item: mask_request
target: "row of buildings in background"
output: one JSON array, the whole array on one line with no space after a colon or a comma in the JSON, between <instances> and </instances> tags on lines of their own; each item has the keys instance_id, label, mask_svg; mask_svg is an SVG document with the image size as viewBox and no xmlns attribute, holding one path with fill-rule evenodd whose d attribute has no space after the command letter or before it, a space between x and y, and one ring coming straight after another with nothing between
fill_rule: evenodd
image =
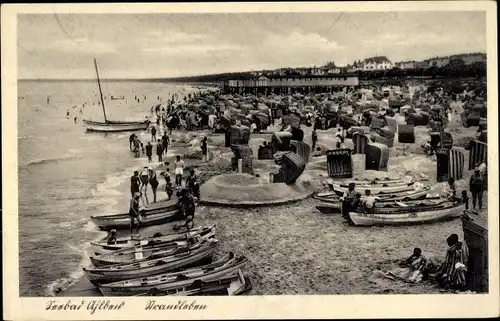
<instances>
[{"instance_id":1,"label":"row of buildings in background","mask_svg":"<svg viewBox=\"0 0 500 321\"><path fill-rule=\"evenodd\" d=\"M263 76L271 77L295 76L309 76L307 75L319 76L332 75L346 73L350 73L358 71L365 71L388 70L393 68L408 69L438 67L442 67L454 60L461 60L467 65L478 62L486 62L486 53L470 53L468 54L460 54L443 57L430 58L422 61L409 61L393 62L385 56L378 56L367 58L363 60L354 61L353 63L343 67L336 66L334 62L330 62L324 66L320 67L298 68L282 68L274 70L269 70L257 72L251 74L256 77Z\"/></svg>"},{"instance_id":2,"label":"row of buildings in background","mask_svg":"<svg viewBox=\"0 0 500 321\"><path fill-rule=\"evenodd\" d=\"M486 62L486 54L482 53L472 53L470 54L462 54L443 57L438 57L427 59L423 61L404 61L394 63L385 56L370 57L362 61L356 61L351 64L344 67L336 66L334 62L330 62L322 67L300 68L282 68L274 70L267 70L250 73L251 79L226 80L223 85L224 92L253 93L271 93L320 92L336 90L343 87L351 87L360 85L357 71L368 71L389 70L394 68L407 69L438 67L442 67L447 65L454 60L461 60L466 66L477 62Z\"/></svg>"},{"instance_id":3,"label":"row of buildings in background","mask_svg":"<svg viewBox=\"0 0 500 321\"><path fill-rule=\"evenodd\" d=\"M442 67L447 65L454 60L462 60L466 66L478 62L486 62L486 53L470 53L468 54L460 54L442 57L437 57L431 58L421 61L403 61L394 63L385 56L370 57L362 61L360 60L346 66L345 68L347 72L379 70L385 70L394 68L407 69L438 67Z\"/></svg>"}]
</instances>

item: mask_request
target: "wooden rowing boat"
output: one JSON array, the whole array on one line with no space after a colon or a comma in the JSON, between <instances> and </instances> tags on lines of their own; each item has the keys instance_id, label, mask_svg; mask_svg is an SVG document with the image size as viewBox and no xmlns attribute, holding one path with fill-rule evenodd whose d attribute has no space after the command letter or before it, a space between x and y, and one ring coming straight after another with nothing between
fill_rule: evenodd
<instances>
[{"instance_id":1,"label":"wooden rowing boat","mask_svg":"<svg viewBox=\"0 0 500 321\"><path fill-rule=\"evenodd\" d=\"M451 204L445 207L441 207L430 210L417 211L397 213L381 213L371 214L355 212L349 212L349 221L356 226L393 225L401 225L422 224L435 222L458 217L462 215L465 208L465 203L458 203L456 204Z\"/></svg>"},{"instance_id":2,"label":"wooden rowing boat","mask_svg":"<svg viewBox=\"0 0 500 321\"><path fill-rule=\"evenodd\" d=\"M224 255L214 262L205 265L197 266L192 268L179 270L179 271L153 275L140 278L129 279L121 281L113 282L101 285L100 290L103 295L133 295L133 292L141 294L146 293L151 289L156 289L155 286L162 283L164 279L174 276L180 275L187 272L198 271L206 271L231 264L235 261L235 256L233 252L229 252Z\"/></svg>"},{"instance_id":3,"label":"wooden rowing boat","mask_svg":"<svg viewBox=\"0 0 500 321\"><path fill-rule=\"evenodd\" d=\"M151 226L170 222L182 219L183 217L178 208L168 211L158 210L147 212L141 212L142 221L140 226L143 227ZM121 229L126 229L130 228L130 215L127 213L120 214L116 214L99 216L91 216L91 221L96 225L102 230Z\"/></svg>"},{"instance_id":4,"label":"wooden rowing boat","mask_svg":"<svg viewBox=\"0 0 500 321\"><path fill-rule=\"evenodd\" d=\"M372 180L364 179L357 179L357 178L342 180L338 181L338 180L333 181L332 183L343 184L347 186L351 183L358 185L371 184L369 185L378 184L380 185L385 184L407 184L412 182L413 178L409 176L408 177L410 178L400 179L392 179L386 178L384 179L376 178Z\"/></svg>"},{"instance_id":5,"label":"wooden rowing boat","mask_svg":"<svg viewBox=\"0 0 500 321\"><path fill-rule=\"evenodd\" d=\"M125 280L150 276L168 272L178 269L196 266L203 262L212 258L216 250L217 240L210 240L203 244L198 248L190 250L180 253L165 257L146 260L129 264L118 264L93 268L83 268L84 272L91 283L96 285Z\"/></svg>"},{"instance_id":6,"label":"wooden rowing boat","mask_svg":"<svg viewBox=\"0 0 500 321\"><path fill-rule=\"evenodd\" d=\"M354 183L356 187L383 187L404 186L410 186L414 184L416 182L402 180L384 181L367 181L369 180L361 181L351 180L349 181L334 181L333 180L332 185L338 185L342 187L346 188L350 185L348 184Z\"/></svg>"},{"instance_id":7,"label":"wooden rowing boat","mask_svg":"<svg viewBox=\"0 0 500 321\"><path fill-rule=\"evenodd\" d=\"M439 207L446 203L450 203L447 199L437 198L433 198L431 199L411 200L407 201L395 200L387 200L377 201L375 204L375 213L391 213L404 212L410 210L427 210ZM325 214L340 213L341 211L342 204L340 200L335 203L332 202L328 203L324 202L320 204L316 205L316 207L321 213Z\"/></svg>"},{"instance_id":8,"label":"wooden rowing boat","mask_svg":"<svg viewBox=\"0 0 500 321\"><path fill-rule=\"evenodd\" d=\"M222 265L216 266L212 265L165 274L155 276L105 284L99 287L102 294L112 296L125 296L146 293L154 288L161 291L171 290L190 285L196 280L204 281L204 282L217 280L224 276L233 274L249 262L246 257L235 258L233 257Z\"/></svg>"},{"instance_id":9,"label":"wooden rowing boat","mask_svg":"<svg viewBox=\"0 0 500 321\"><path fill-rule=\"evenodd\" d=\"M414 190L398 192L390 193L386 194L384 193L380 193L376 195L381 201L393 201L400 200L404 201L424 199L434 199L439 198L439 195L430 195L430 186L425 186L423 189L418 191ZM313 199L314 198L324 202L331 203L336 203L340 202L340 198L344 193L339 191L333 191L335 192L317 193L313 195Z\"/></svg>"},{"instance_id":10,"label":"wooden rowing boat","mask_svg":"<svg viewBox=\"0 0 500 321\"><path fill-rule=\"evenodd\" d=\"M215 231L215 225L210 225L212 226L199 227L191 229L189 231L163 235L162 233L158 233L154 236L144 237L133 235L130 237L121 237L116 239L112 244L108 244L106 239L96 242L91 242L91 245L96 246L102 248L106 250L117 250L139 246L143 246L154 243L155 244L159 244L176 241L186 240L187 238L191 238L195 237L199 235L202 236Z\"/></svg>"},{"instance_id":11,"label":"wooden rowing boat","mask_svg":"<svg viewBox=\"0 0 500 321\"><path fill-rule=\"evenodd\" d=\"M155 288L151 289L148 293L136 295L139 296L229 296L244 295L252 290L252 284L250 279L241 272L239 269L238 272L234 274L225 276L217 280L206 282L199 280L195 280L189 285L167 290L159 290Z\"/></svg>"},{"instance_id":12,"label":"wooden rowing boat","mask_svg":"<svg viewBox=\"0 0 500 321\"><path fill-rule=\"evenodd\" d=\"M199 235L187 240L170 242L159 244L155 244L142 246L138 246L131 248L126 248L119 250L90 257L92 264L97 267L103 265L124 264L133 263L138 261L142 261L154 258L158 258L168 256L190 250L200 247L202 243L215 237L215 232L212 231L202 236Z\"/></svg>"},{"instance_id":13,"label":"wooden rowing boat","mask_svg":"<svg viewBox=\"0 0 500 321\"><path fill-rule=\"evenodd\" d=\"M409 183L409 184L397 186L383 186L379 185L371 186L356 186L356 190L361 193L365 193L365 190L370 190L372 194L387 193L385 194L390 193L415 190L415 186L411 186L415 183ZM336 191L343 192L347 191L347 187L344 187L338 184L331 184L330 187L333 191Z\"/></svg>"},{"instance_id":14,"label":"wooden rowing boat","mask_svg":"<svg viewBox=\"0 0 500 321\"><path fill-rule=\"evenodd\" d=\"M92 132L118 132L137 131L146 130L149 126L150 123L148 121L140 122L130 122L112 121L100 122L83 119L83 123L87 131Z\"/></svg>"}]
</instances>

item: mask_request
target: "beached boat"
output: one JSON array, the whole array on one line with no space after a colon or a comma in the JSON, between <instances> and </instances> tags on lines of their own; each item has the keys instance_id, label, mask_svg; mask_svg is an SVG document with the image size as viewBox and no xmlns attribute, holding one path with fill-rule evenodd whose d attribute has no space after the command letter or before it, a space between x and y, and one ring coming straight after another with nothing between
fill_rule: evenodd
<instances>
[{"instance_id":1,"label":"beached boat","mask_svg":"<svg viewBox=\"0 0 500 321\"><path fill-rule=\"evenodd\" d=\"M220 264L223 260L216 263L191 269L184 270L172 273L158 275L154 276L104 284L98 287L103 295L114 296L134 295L148 292L153 289L164 291L174 289L192 284L193 280L208 281L214 281L219 279L224 276L234 274L248 262L248 259L244 257L234 258L234 254L229 260L222 258L227 262Z\"/></svg>"},{"instance_id":2,"label":"beached boat","mask_svg":"<svg viewBox=\"0 0 500 321\"><path fill-rule=\"evenodd\" d=\"M146 119L145 121L111 121L107 119L106 111L100 81L97 63L96 59L94 57L94 62L101 101L101 105L103 109L104 122L101 122L83 119L83 123L87 131L102 132L116 132L135 131L144 130L149 127L150 121Z\"/></svg>"},{"instance_id":3,"label":"beached boat","mask_svg":"<svg viewBox=\"0 0 500 321\"><path fill-rule=\"evenodd\" d=\"M151 289L148 293L136 295L139 296L230 296L243 295L252 290L252 284L250 279L239 270L237 273L231 275L227 275L215 281L206 282L199 280L195 280L189 285L167 290L159 290L155 288Z\"/></svg>"},{"instance_id":4,"label":"beached boat","mask_svg":"<svg viewBox=\"0 0 500 321\"><path fill-rule=\"evenodd\" d=\"M386 194L384 193L380 193L376 195L381 201L394 201L399 200L404 201L424 199L435 199L439 198L439 195L434 195L430 194L430 186L426 186L418 191L414 190L398 192L390 193ZM313 197L314 198L324 202L331 203L336 203L340 202L340 198L344 192L342 191L336 191L332 192L322 192L314 194Z\"/></svg>"},{"instance_id":5,"label":"beached boat","mask_svg":"<svg viewBox=\"0 0 500 321\"><path fill-rule=\"evenodd\" d=\"M83 123L87 131L100 132L116 132L137 131L146 130L149 126L149 121L139 122L126 122L116 121L110 122L108 119L104 122L100 122L83 119Z\"/></svg>"},{"instance_id":6,"label":"beached boat","mask_svg":"<svg viewBox=\"0 0 500 321\"><path fill-rule=\"evenodd\" d=\"M332 183L343 184L347 185L350 183L355 183L356 185L371 184L391 184L391 185L395 183L398 184L407 184L413 182L413 178L409 175L408 178L401 179L379 178L375 178L371 180L365 179L361 179L355 178L351 179L339 180L332 181Z\"/></svg>"},{"instance_id":7,"label":"beached boat","mask_svg":"<svg viewBox=\"0 0 500 321\"><path fill-rule=\"evenodd\" d=\"M95 246L100 247L106 250L119 250L132 247L139 246L144 246L150 244L160 244L168 242L178 241L185 240L188 238L192 238L196 236L203 236L208 234L215 230L215 225L207 226L194 228L189 230L190 231L163 235L162 233L157 233L153 236L146 237L142 237L137 235L133 235L129 237L120 237L115 240L112 244L108 244L107 239L97 242L91 242L91 245Z\"/></svg>"},{"instance_id":8,"label":"beached boat","mask_svg":"<svg viewBox=\"0 0 500 321\"><path fill-rule=\"evenodd\" d=\"M123 249L101 254L95 253L97 255L90 257L92 264L97 267L102 265L125 264L156 258L164 257L194 249L199 247L206 241L215 237L215 232L213 231L202 236L198 235L187 240L169 242L160 244L154 244L143 246L138 246L131 248L125 248Z\"/></svg>"},{"instance_id":9,"label":"beached boat","mask_svg":"<svg viewBox=\"0 0 500 321\"><path fill-rule=\"evenodd\" d=\"M396 200L383 200L375 202L375 209L376 213L391 213L402 212L415 209L422 210L426 210L434 208L440 206L445 203L450 201L445 199L437 198L431 198L433 199L413 200L406 201ZM326 214L338 213L341 212L341 202L339 201L335 203L332 202L328 203L324 202L320 204L316 205L316 207L321 213Z\"/></svg>"},{"instance_id":10,"label":"beached boat","mask_svg":"<svg viewBox=\"0 0 500 321\"><path fill-rule=\"evenodd\" d=\"M174 221L182 219L182 215L179 210L180 209L166 210L159 209L143 212L145 211L141 211L141 219L142 217L141 227L151 226ZM130 215L127 213L120 214L116 214L97 216L91 216L91 221L96 225L102 230L121 229L126 229L130 228Z\"/></svg>"},{"instance_id":11,"label":"beached boat","mask_svg":"<svg viewBox=\"0 0 500 321\"><path fill-rule=\"evenodd\" d=\"M431 223L448 219L460 217L463 213L465 209L465 203L459 203L455 204L449 203L448 205L426 210L409 211L400 213L379 213L371 214L355 212L349 212L349 221L353 224L357 226L391 225L405 225L418 224Z\"/></svg>"},{"instance_id":12,"label":"beached boat","mask_svg":"<svg viewBox=\"0 0 500 321\"><path fill-rule=\"evenodd\" d=\"M391 186L375 185L370 186L364 185L360 186L356 186L356 191L363 193L369 189L372 194L386 193L390 193L406 191L411 191L416 189L413 182L408 184L402 185ZM343 186L339 184L333 183L335 184L329 184L329 186L333 191L337 191L342 192L347 191L347 186Z\"/></svg>"},{"instance_id":13,"label":"beached boat","mask_svg":"<svg viewBox=\"0 0 500 321\"><path fill-rule=\"evenodd\" d=\"M166 257L156 258L129 264L119 264L104 266L96 268L83 268L84 272L91 283L96 285L125 280L150 276L168 272L183 268L193 267L198 265L202 262L212 259L217 247L217 240L210 240L204 243L198 248L179 253Z\"/></svg>"}]
</instances>

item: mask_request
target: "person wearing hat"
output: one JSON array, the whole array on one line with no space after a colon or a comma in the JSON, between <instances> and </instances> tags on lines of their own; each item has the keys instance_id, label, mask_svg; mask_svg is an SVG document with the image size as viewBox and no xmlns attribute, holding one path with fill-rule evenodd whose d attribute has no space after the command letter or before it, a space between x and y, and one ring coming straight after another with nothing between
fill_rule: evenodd
<instances>
[{"instance_id":1,"label":"person wearing hat","mask_svg":"<svg viewBox=\"0 0 500 321\"><path fill-rule=\"evenodd\" d=\"M142 221L142 219L139 210L139 200L142 194L140 192L136 192L130 202L129 214L130 218L130 233L132 233L133 229L134 221L137 220L136 234L137 233L139 232L139 228Z\"/></svg>"},{"instance_id":2,"label":"person wearing hat","mask_svg":"<svg viewBox=\"0 0 500 321\"><path fill-rule=\"evenodd\" d=\"M116 231L117 233L116 229L113 229L109 232L107 240L107 244L116 244L117 240L116 235Z\"/></svg>"}]
</instances>

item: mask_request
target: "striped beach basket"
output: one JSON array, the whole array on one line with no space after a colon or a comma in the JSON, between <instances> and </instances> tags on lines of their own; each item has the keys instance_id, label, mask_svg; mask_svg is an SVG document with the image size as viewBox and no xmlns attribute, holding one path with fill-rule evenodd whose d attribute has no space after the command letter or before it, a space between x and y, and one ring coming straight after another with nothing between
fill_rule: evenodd
<instances>
[{"instance_id":1,"label":"striped beach basket","mask_svg":"<svg viewBox=\"0 0 500 321\"><path fill-rule=\"evenodd\" d=\"M365 152L366 146L368 143L368 139L364 133L357 131L352 134L352 138L354 146L353 154L364 154Z\"/></svg>"},{"instance_id":2,"label":"striped beach basket","mask_svg":"<svg viewBox=\"0 0 500 321\"><path fill-rule=\"evenodd\" d=\"M352 152L352 149L338 149L336 150L330 150L326 152L327 158L327 169L329 177L334 178L352 178L353 176Z\"/></svg>"},{"instance_id":3,"label":"striped beach basket","mask_svg":"<svg viewBox=\"0 0 500 321\"><path fill-rule=\"evenodd\" d=\"M454 148L450 149L441 149L436 152L437 160L437 181L442 182L446 181L450 178L454 178L455 180L459 180L463 178L465 158L464 154L460 151Z\"/></svg>"},{"instance_id":4,"label":"striped beach basket","mask_svg":"<svg viewBox=\"0 0 500 321\"><path fill-rule=\"evenodd\" d=\"M293 153L294 152L300 156L301 156L305 163L308 163L310 156L311 152L311 148L308 144L301 141L292 140L291 143Z\"/></svg>"},{"instance_id":5,"label":"striped beach basket","mask_svg":"<svg viewBox=\"0 0 500 321\"><path fill-rule=\"evenodd\" d=\"M471 170L475 168L478 163L482 163L487 161L487 144L483 142L477 140L473 140L470 144L469 157L469 164L468 169Z\"/></svg>"}]
</instances>

